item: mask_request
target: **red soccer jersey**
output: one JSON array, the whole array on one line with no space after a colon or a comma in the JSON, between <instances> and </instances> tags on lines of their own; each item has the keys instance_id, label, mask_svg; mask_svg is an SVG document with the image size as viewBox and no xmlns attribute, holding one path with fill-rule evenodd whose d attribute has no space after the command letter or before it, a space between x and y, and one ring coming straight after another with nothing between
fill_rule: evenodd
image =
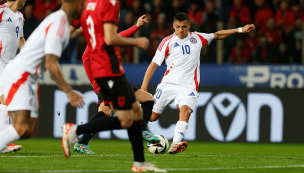
<instances>
[{"instance_id":1,"label":"red soccer jersey","mask_svg":"<svg viewBox=\"0 0 304 173\"><path fill-rule=\"evenodd\" d=\"M95 93L97 94L100 89L99 85L97 83L93 77L93 71L91 67L90 58L91 48L87 46L84 53L83 54L82 59L85 71L86 71L87 76L91 83ZM123 37L128 37L132 35L140 29L135 24L134 26L118 34ZM115 51L121 52L120 51L118 46L117 46L114 47Z\"/></svg>"},{"instance_id":2,"label":"red soccer jersey","mask_svg":"<svg viewBox=\"0 0 304 173\"><path fill-rule=\"evenodd\" d=\"M115 51L114 46L110 46L106 45L104 35L105 35L103 27L104 23L112 23L118 26L119 5L118 1L114 0L86 0L86 6L81 18L81 23L83 30L83 34L90 50L90 64L92 71L92 75L94 79L97 78L111 77L120 76L124 74L124 72L121 61L121 56L119 51Z\"/></svg>"}]
</instances>

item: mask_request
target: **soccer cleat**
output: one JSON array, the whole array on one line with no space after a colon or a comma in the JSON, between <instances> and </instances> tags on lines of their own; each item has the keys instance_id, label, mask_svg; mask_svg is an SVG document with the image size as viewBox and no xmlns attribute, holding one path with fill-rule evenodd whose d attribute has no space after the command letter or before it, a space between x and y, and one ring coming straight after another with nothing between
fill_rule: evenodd
<instances>
[{"instance_id":1,"label":"soccer cleat","mask_svg":"<svg viewBox=\"0 0 304 173\"><path fill-rule=\"evenodd\" d=\"M76 142L77 142L77 138L76 131L77 126L71 123L65 123L62 127L63 131L62 142L63 151L65 155L66 158L69 158L71 153L72 144Z\"/></svg>"},{"instance_id":2,"label":"soccer cleat","mask_svg":"<svg viewBox=\"0 0 304 173\"><path fill-rule=\"evenodd\" d=\"M147 142L152 144L159 143L161 140L157 137L152 134L148 131L142 131L142 136L143 140L147 141Z\"/></svg>"},{"instance_id":3,"label":"soccer cleat","mask_svg":"<svg viewBox=\"0 0 304 173\"><path fill-rule=\"evenodd\" d=\"M158 168L154 165L150 163L145 162L143 166L139 167L134 165L132 167L132 172L167 172L166 170Z\"/></svg>"},{"instance_id":4,"label":"soccer cleat","mask_svg":"<svg viewBox=\"0 0 304 173\"><path fill-rule=\"evenodd\" d=\"M0 152L1 153L3 153L14 152L19 150L23 147L20 145L15 145L12 143L8 145L7 148L6 148Z\"/></svg>"},{"instance_id":5,"label":"soccer cleat","mask_svg":"<svg viewBox=\"0 0 304 173\"><path fill-rule=\"evenodd\" d=\"M89 146L84 144L80 144L77 142L74 146L74 150L84 154L96 154L92 151L91 151Z\"/></svg>"},{"instance_id":6,"label":"soccer cleat","mask_svg":"<svg viewBox=\"0 0 304 173\"><path fill-rule=\"evenodd\" d=\"M184 141L185 142L173 143L172 143L170 148L168 152L170 154L175 154L181 152L183 152L185 149L186 151L186 149L188 145L188 143Z\"/></svg>"}]
</instances>

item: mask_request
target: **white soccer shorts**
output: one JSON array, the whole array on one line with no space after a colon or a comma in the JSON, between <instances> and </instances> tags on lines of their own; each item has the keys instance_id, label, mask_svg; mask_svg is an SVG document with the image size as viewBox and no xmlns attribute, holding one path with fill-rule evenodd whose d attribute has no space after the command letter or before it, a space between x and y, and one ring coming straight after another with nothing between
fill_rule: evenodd
<instances>
[{"instance_id":1,"label":"white soccer shorts","mask_svg":"<svg viewBox=\"0 0 304 173\"><path fill-rule=\"evenodd\" d=\"M192 89L186 87L168 83L160 83L157 87L154 97L155 103L152 111L156 113L161 114L165 108L165 107L174 102L177 108L180 109L183 105L187 105L189 107L193 110L195 110L197 102L198 96L199 96L196 90Z\"/></svg>"},{"instance_id":2,"label":"white soccer shorts","mask_svg":"<svg viewBox=\"0 0 304 173\"><path fill-rule=\"evenodd\" d=\"M33 78L33 76L23 70L19 68L15 68L12 64L8 64L4 70L3 77L3 89L7 107L7 111L27 110L31 111L31 118L37 118L38 116L38 108L37 91L38 87L37 80Z\"/></svg>"}]
</instances>

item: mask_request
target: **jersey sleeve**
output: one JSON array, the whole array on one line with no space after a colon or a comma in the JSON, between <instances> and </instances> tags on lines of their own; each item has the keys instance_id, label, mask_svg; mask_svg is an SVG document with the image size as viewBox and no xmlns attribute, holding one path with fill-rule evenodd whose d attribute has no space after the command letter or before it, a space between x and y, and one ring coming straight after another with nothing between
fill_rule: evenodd
<instances>
[{"instance_id":1,"label":"jersey sleeve","mask_svg":"<svg viewBox=\"0 0 304 173\"><path fill-rule=\"evenodd\" d=\"M214 38L214 34L213 33L209 34L203 33L195 32L199 37L202 43L202 46L205 46L210 44Z\"/></svg>"},{"instance_id":2,"label":"jersey sleeve","mask_svg":"<svg viewBox=\"0 0 304 173\"><path fill-rule=\"evenodd\" d=\"M131 36L141 28L136 27L138 26L136 25L135 25L130 28L119 33L120 36L125 37L130 37Z\"/></svg>"},{"instance_id":3,"label":"jersey sleeve","mask_svg":"<svg viewBox=\"0 0 304 173\"><path fill-rule=\"evenodd\" d=\"M169 41L166 37L160 44L155 54L155 55L152 60L154 62L160 66L161 66L161 65L169 51L169 47L170 39Z\"/></svg>"},{"instance_id":4,"label":"jersey sleeve","mask_svg":"<svg viewBox=\"0 0 304 173\"><path fill-rule=\"evenodd\" d=\"M64 34L66 33L65 28L66 21L62 21L62 20L66 20L62 18L61 21L55 21L55 22L50 24L46 29L45 49L45 55L48 54L56 55L56 56L60 57L63 50L66 36Z\"/></svg>"},{"instance_id":5,"label":"jersey sleeve","mask_svg":"<svg viewBox=\"0 0 304 173\"><path fill-rule=\"evenodd\" d=\"M103 16L102 14L103 18L102 19L103 23L108 23L106 22L115 23L117 25L118 25L119 13L120 13L119 8L119 2L116 0L105 0L105 3L103 9L105 9L101 11L103 11Z\"/></svg>"}]
</instances>

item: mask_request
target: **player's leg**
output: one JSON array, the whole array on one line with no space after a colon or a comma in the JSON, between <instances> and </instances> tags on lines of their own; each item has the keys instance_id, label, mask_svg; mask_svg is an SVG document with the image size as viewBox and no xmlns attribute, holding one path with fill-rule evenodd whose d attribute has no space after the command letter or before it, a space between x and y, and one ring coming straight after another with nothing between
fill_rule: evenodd
<instances>
[{"instance_id":1,"label":"player's leg","mask_svg":"<svg viewBox=\"0 0 304 173\"><path fill-rule=\"evenodd\" d=\"M134 158L134 163L132 167L132 171L135 172L166 172L165 170L161 169L160 169L149 163L145 162L144 153L141 124L143 115L143 112L139 105L139 104L138 100L137 102L133 93L131 93L131 97L135 102L132 105L132 110L134 115L133 120L133 126L128 129L128 133L129 139L132 145L132 147ZM132 90L130 87L130 91ZM117 111L116 114L118 113Z\"/></svg>"},{"instance_id":2,"label":"player's leg","mask_svg":"<svg viewBox=\"0 0 304 173\"><path fill-rule=\"evenodd\" d=\"M32 79L28 72L25 72L20 69L16 69L13 65L8 64L5 69L3 75L3 88L5 99L7 105L6 109L9 113L12 119L13 125L9 125L6 127L7 133L12 134L11 138L6 141L14 141L20 138L25 139L29 138L31 136L33 125L35 121L31 118L37 118L38 114L37 90L38 88L37 83L32 83L36 79Z\"/></svg>"},{"instance_id":3,"label":"player's leg","mask_svg":"<svg viewBox=\"0 0 304 173\"><path fill-rule=\"evenodd\" d=\"M143 110L143 116L141 128L142 128L142 134L143 140L144 140L150 143L156 143L160 142L160 139L149 132L147 128L147 124L151 117L153 107L154 103L154 99L152 95L149 93L140 89L138 89L135 87L133 87L134 92L135 90L135 95L137 99L141 104L141 106Z\"/></svg>"},{"instance_id":4,"label":"player's leg","mask_svg":"<svg viewBox=\"0 0 304 173\"><path fill-rule=\"evenodd\" d=\"M191 115L196 106L197 100L198 95L196 91L189 91L185 90L185 92L182 92L177 96L176 101L176 105L179 107L180 111L179 116L179 120L176 125L174 132L173 142L172 143L170 148L168 152L170 154L175 154L179 152L182 152L187 148L188 144L187 142L181 142L185 134L188 127L188 122Z\"/></svg>"},{"instance_id":5,"label":"player's leg","mask_svg":"<svg viewBox=\"0 0 304 173\"><path fill-rule=\"evenodd\" d=\"M13 124L12 125L8 125L3 129L1 130L0 134L1 138L0 145L0 150L1 150L5 149L8 144L17 140L21 138L22 139L27 139L31 137L33 124L34 121L31 120L31 111L25 110L21 110L17 111L10 111L9 113L12 119Z\"/></svg>"},{"instance_id":6,"label":"player's leg","mask_svg":"<svg viewBox=\"0 0 304 173\"><path fill-rule=\"evenodd\" d=\"M3 89L3 72L4 68L1 64L0 71L0 102L0 130L8 125L9 125L9 116L6 114L1 114L2 111L6 108L5 103L5 101ZM1 151L5 153L8 152L17 151L21 149L23 147L20 145L15 145L12 143L10 143L4 151Z\"/></svg>"},{"instance_id":7,"label":"player's leg","mask_svg":"<svg viewBox=\"0 0 304 173\"><path fill-rule=\"evenodd\" d=\"M182 152L187 148L188 144L188 143L184 141L182 143L181 141L183 138L185 134L188 127L188 123L191 113L193 112L191 108L185 105L183 105L180 109L179 120L176 124L176 128L175 126L173 141L170 148L168 152L170 154L175 154L179 152Z\"/></svg>"},{"instance_id":8,"label":"player's leg","mask_svg":"<svg viewBox=\"0 0 304 173\"><path fill-rule=\"evenodd\" d=\"M93 121L101 117L108 116L110 116L112 111L109 105L104 103L103 100L105 99L103 94L99 91L97 94L98 98L98 110L97 114L89 121ZM90 140L95 134L89 133L87 134L83 134L82 138L74 145L74 150L80 152L80 153L89 154L95 154L90 148L88 145L88 143Z\"/></svg>"},{"instance_id":9,"label":"player's leg","mask_svg":"<svg viewBox=\"0 0 304 173\"><path fill-rule=\"evenodd\" d=\"M96 81L100 87L100 91L105 95L105 101L112 104L116 110L120 107L125 107L125 105L128 105L128 109L123 110L118 113L116 117L112 117L104 116L106 117L101 117L95 120L82 125L77 126L70 123L66 123L63 127L63 131L62 144L64 151L65 156L69 158L71 146L74 141L77 140L77 136L82 134L91 133L93 134L98 132L103 131L118 129L122 129L122 128L126 129L131 127L133 123L132 101L131 103L130 97L125 97L125 93L126 95L127 83L124 82L127 81L125 75L120 77L114 77L102 78L96 79ZM109 81L111 81L112 85L108 85ZM133 91L128 91L132 93L135 99Z\"/></svg>"}]
</instances>

